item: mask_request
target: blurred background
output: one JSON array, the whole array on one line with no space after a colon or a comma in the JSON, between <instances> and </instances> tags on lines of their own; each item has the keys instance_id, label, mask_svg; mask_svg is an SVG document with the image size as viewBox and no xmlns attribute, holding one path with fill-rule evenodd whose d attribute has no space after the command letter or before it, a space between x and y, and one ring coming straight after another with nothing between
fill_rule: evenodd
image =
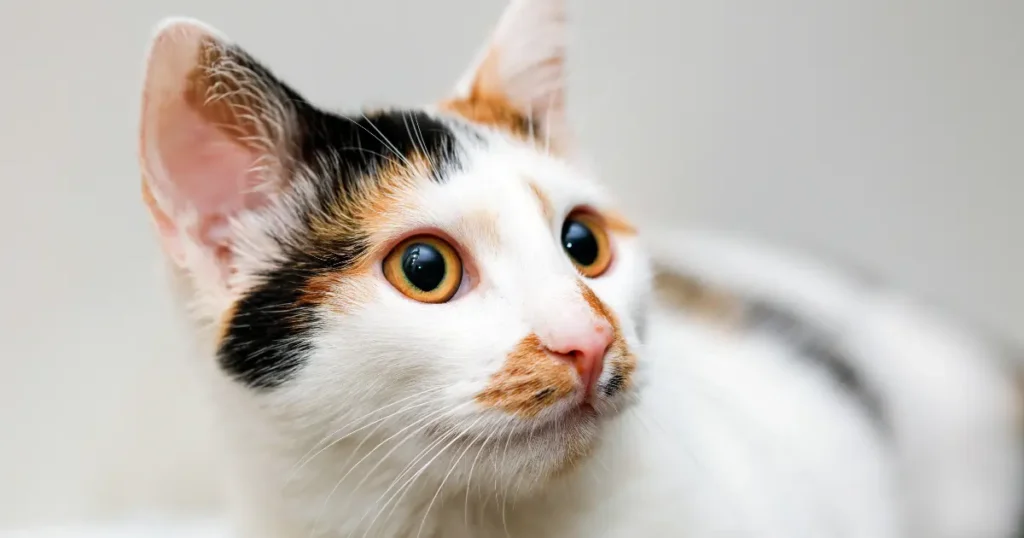
<instances>
[{"instance_id":1,"label":"blurred background","mask_svg":"<svg viewBox=\"0 0 1024 538\"><path fill-rule=\"evenodd\" d=\"M742 232L857 264L1009 341L1024 345L1024 2L1013 0L895 2L854 0L810 1L578 0L572 3L570 111L591 158L632 217L643 225L713 228ZM0 525L102 516L160 501L200 508L215 500L194 385L181 369L185 344L174 328L155 243L139 197L136 128L144 51L153 25L165 15L192 15L220 28L318 104L346 108L367 104L419 104L442 98L488 34L504 4L504 0L105 0L7 0L0 5L0 235L0 437Z\"/></svg>"}]
</instances>

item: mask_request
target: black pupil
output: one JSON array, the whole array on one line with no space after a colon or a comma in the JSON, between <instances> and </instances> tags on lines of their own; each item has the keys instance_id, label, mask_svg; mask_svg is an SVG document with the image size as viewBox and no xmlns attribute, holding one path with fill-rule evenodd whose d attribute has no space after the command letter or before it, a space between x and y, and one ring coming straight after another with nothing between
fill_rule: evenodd
<instances>
[{"instance_id":1,"label":"black pupil","mask_svg":"<svg viewBox=\"0 0 1024 538\"><path fill-rule=\"evenodd\" d=\"M568 220L563 224L562 235L562 244L567 253L579 264L583 266L590 266L598 259L599 251L598 241L591 230L586 225L574 220Z\"/></svg>"},{"instance_id":2,"label":"black pupil","mask_svg":"<svg viewBox=\"0 0 1024 538\"><path fill-rule=\"evenodd\" d=\"M427 292L435 290L443 281L446 273L446 263L441 253L434 247L428 244L416 243L407 248L402 257L402 266L405 276L411 284L422 291Z\"/></svg>"}]
</instances>

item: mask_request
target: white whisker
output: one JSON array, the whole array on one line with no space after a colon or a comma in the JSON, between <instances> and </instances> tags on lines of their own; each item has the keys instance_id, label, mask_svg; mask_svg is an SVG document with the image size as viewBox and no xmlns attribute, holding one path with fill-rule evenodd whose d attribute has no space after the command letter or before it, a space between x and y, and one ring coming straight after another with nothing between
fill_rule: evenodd
<instances>
[{"instance_id":1,"label":"white whisker","mask_svg":"<svg viewBox=\"0 0 1024 538\"><path fill-rule=\"evenodd\" d=\"M474 470L479 459L485 448L494 436L494 434L498 432L505 427L499 424L495 426L489 434L485 438L472 462L468 473L468 477L466 487L466 492L464 505L465 519L465 524L468 530L469 526L469 500L472 483L472 478Z\"/></svg>"},{"instance_id":2,"label":"white whisker","mask_svg":"<svg viewBox=\"0 0 1024 538\"><path fill-rule=\"evenodd\" d=\"M322 444L342 431L369 417L374 414L412 399L430 394L444 389L446 387L435 387L400 399L379 408L353 420L324 437L302 456L296 466L290 473L289 479L285 480L286 484L292 480L297 472L323 451L370 426L387 420L399 414L425 404L408 406L380 419L365 425L329 443L313 453Z\"/></svg>"},{"instance_id":3,"label":"white whisker","mask_svg":"<svg viewBox=\"0 0 1024 538\"><path fill-rule=\"evenodd\" d=\"M434 420L425 424L405 437L399 444L400 445L417 433L428 427L437 421L442 419L446 413L453 411L464 404L460 404L450 408L441 410L430 414L406 426L382 441L366 454L346 471L344 475L340 478L325 499L321 508L320 513L313 525L311 529L315 529L322 514L326 511L329 501L340 486L351 473L356 468L372 454L387 442L424 421L434 418ZM349 461L359 452L359 449L369 436L367 436L351 454Z\"/></svg>"},{"instance_id":4,"label":"white whisker","mask_svg":"<svg viewBox=\"0 0 1024 538\"><path fill-rule=\"evenodd\" d=\"M419 538L425 525L431 509L437 498L451 474L456 468L461 460L473 445L471 441L455 460L451 467L442 480L435 493L428 505L418 530L416 537ZM466 430L472 430L479 421L485 418L481 416L469 426Z\"/></svg>"},{"instance_id":5,"label":"white whisker","mask_svg":"<svg viewBox=\"0 0 1024 538\"><path fill-rule=\"evenodd\" d=\"M423 456L433 448L442 443L450 437L452 437L451 441L441 449L415 473L392 494L373 518L367 531L372 528L377 519L390 504L391 509L385 519L385 523L389 519L406 494L411 488L416 479L429 468L430 464L438 457L453 443L458 439L459 430L455 427L453 427L422 451L405 470L392 483L381 496L381 499L396 484L398 480L410 470L415 463L421 460Z\"/></svg>"}]
</instances>

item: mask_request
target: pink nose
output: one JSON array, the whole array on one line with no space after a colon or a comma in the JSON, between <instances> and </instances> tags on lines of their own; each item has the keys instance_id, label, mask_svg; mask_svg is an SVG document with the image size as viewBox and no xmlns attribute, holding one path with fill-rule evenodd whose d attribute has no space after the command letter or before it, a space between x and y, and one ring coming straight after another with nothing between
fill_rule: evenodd
<instances>
[{"instance_id":1,"label":"pink nose","mask_svg":"<svg viewBox=\"0 0 1024 538\"><path fill-rule=\"evenodd\" d=\"M551 351L574 366L577 371L585 389L585 398L589 398L602 373L605 354L613 339L613 332L611 327L604 319L599 322L585 326L576 331L568 331L553 335L549 342L545 342L545 346Z\"/></svg>"}]
</instances>

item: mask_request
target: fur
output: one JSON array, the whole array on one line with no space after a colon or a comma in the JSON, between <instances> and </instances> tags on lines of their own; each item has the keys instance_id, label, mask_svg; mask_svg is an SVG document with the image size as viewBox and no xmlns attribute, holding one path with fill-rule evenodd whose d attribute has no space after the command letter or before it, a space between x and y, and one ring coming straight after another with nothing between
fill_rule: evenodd
<instances>
[{"instance_id":1,"label":"fur","mask_svg":"<svg viewBox=\"0 0 1024 538\"><path fill-rule=\"evenodd\" d=\"M144 195L199 343L196 378L204 381L222 428L224 473L232 508L224 534L249 538L320 537L688 536L1012 538L1023 494L1019 400L1013 369L983 340L890 289L867 284L795 255L726 237L694 234L637 235L593 176L576 162L564 112L564 3L559 0L512 0L495 33L450 95L434 107L342 114L310 104L227 38L195 21L176 19L159 26L148 58L141 140ZM455 296L440 305L413 301L384 277L381 261L405 238L426 232L454 246L465 269ZM607 271L585 278L558 242L564 219L581 209L605 225L614 258ZM601 370L581 365L581 355L595 345L607 346ZM595 390L586 395L587 376L595 372Z\"/></svg>"}]
</instances>

